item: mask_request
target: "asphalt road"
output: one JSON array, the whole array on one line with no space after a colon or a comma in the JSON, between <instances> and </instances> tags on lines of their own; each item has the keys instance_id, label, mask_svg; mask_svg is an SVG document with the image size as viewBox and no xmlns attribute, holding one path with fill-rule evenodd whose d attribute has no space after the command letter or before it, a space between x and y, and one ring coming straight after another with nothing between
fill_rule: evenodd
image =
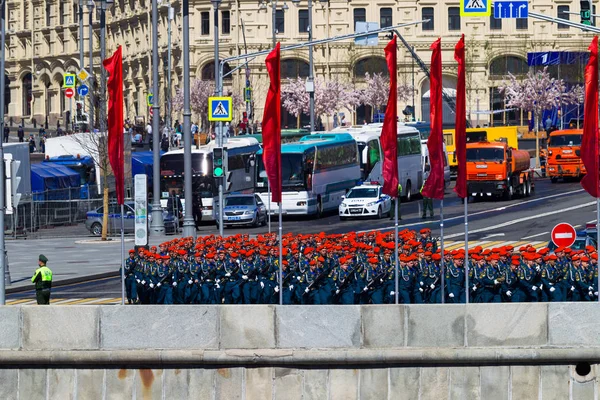
<instances>
[{"instance_id":1,"label":"asphalt road","mask_svg":"<svg viewBox=\"0 0 600 400\"><path fill-rule=\"evenodd\" d=\"M483 240L498 241L549 241L551 228L559 222L568 222L582 230L586 223L596 223L595 200L582 190L579 182L572 182L552 184L548 179L537 180L534 194L528 198L507 201L497 200L472 202L468 204L469 224L469 241ZM118 270L120 263L120 245L117 240L110 243L85 242L92 238L83 236L76 238L58 238L7 242L7 246L14 285L30 288L29 280L37 263L37 254L44 253L49 259L57 280L68 279L105 272ZM283 231L309 233L341 233L350 231L379 230L393 230L393 222L386 218L380 219L340 221L336 213L332 213L320 219L284 218ZM112 278L54 289L53 297L80 298L107 298L120 296L119 278ZM449 188L444 201L444 236L448 241L459 242L464 240L464 204ZM402 218L399 228L419 229L425 226L431 227L434 236L440 236L439 202L434 201L435 219L421 220L421 200L415 200L401 205ZM245 233L256 234L268 232L268 227L251 228L237 227L225 229L225 234ZM198 235L217 234L217 229L213 224L200 227ZM151 237L151 244L157 244L172 237ZM33 291L9 295L8 300L17 296L33 296ZM271 229L277 232L277 219L273 218ZM130 238L125 247L130 248L133 244Z\"/></svg>"}]
</instances>

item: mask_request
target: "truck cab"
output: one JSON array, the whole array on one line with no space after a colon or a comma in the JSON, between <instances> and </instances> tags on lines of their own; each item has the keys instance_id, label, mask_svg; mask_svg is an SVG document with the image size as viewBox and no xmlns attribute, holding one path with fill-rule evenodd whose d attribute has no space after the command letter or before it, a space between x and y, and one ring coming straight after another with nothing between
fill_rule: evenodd
<instances>
[{"instance_id":1,"label":"truck cab","mask_svg":"<svg viewBox=\"0 0 600 400\"><path fill-rule=\"evenodd\" d=\"M556 183L560 178L567 179L577 179L585 175L586 171L580 156L580 151L583 134L583 130L579 129L569 129L567 130L558 130L550 133L548 140L548 151L546 173L550 178L552 183Z\"/></svg>"}]
</instances>

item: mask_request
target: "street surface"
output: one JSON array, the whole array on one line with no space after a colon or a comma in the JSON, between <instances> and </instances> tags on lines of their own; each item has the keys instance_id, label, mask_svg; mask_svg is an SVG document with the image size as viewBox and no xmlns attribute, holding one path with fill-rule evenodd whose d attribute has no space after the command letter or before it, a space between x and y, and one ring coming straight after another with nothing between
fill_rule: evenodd
<instances>
[{"instance_id":1,"label":"street surface","mask_svg":"<svg viewBox=\"0 0 600 400\"><path fill-rule=\"evenodd\" d=\"M581 187L579 182L550 184L549 179L538 179L535 192L530 198L507 201L481 201L469 204L469 246L498 247L504 244L521 245L531 242L536 248L544 247L550 237L550 231L558 222L569 222L577 229L584 229L586 223L595 223L595 201ZM49 267L54 271L54 283L70 279L75 279L118 271L121 260L119 239L114 237L110 243L102 243L90 235L73 238L60 238L61 228L53 229L55 237L51 239L21 240L7 240L10 270L13 284L7 288L12 292L17 287L27 291L7 295L7 304L23 303L29 300L34 302L34 294L30 279L37 265L37 258L40 253L49 258ZM358 220L340 221L337 214L330 214L321 219L284 218L283 231L299 233L342 233L350 231L377 230L393 230L393 222L386 218L379 220ZM62 301L69 304L88 304L92 303L115 304L120 302L120 282L118 278L107 278L85 283L73 284L63 288L54 287L52 294L53 304ZM446 193L447 198L444 202L444 233L446 249L463 247L464 232L463 203L450 188ZM399 229L418 230L425 226L431 227L433 236L440 236L439 217L439 203L435 203L436 218L423 220L420 213L421 201L415 200L401 205L402 220ZM252 235L268 232L268 226L256 228L237 227L224 230L225 235L243 232ZM214 224L200 227L198 235L219 234ZM154 245L172 238L172 236L152 237L149 244ZM277 232L277 216L272 219L271 231ZM134 246L132 237L127 237L126 250Z\"/></svg>"}]
</instances>

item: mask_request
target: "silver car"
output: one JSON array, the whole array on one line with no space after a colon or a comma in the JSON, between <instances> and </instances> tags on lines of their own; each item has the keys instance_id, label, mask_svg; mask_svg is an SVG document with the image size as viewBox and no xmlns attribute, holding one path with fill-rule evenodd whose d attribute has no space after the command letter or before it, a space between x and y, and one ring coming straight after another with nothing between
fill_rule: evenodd
<instances>
[{"instance_id":1,"label":"silver car","mask_svg":"<svg viewBox=\"0 0 600 400\"><path fill-rule=\"evenodd\" d=\"M95 236L101 236L103 219L104 207L102 206L94 210L87 212L85 224L87 229ZM108 217L109 223L108 232L120 232L121 224L121 206L112 202L109 206ZM124 221L124 233L133 233L135 220L134 202L125 202L124 207L125 212ZM166 233L175 233L177 229L176 220L165 211L163 211L164 224ZM151 221L151 208L148 204L148 217L150 223Z\"/></svg>"},{"instance_id":2,"label":"silver car","mask_svg":"<svg viewBox=\"0 0 600 400\"><path fill-rule=\"evenodd\" d=\"M256 227L260 225L264 226L267 222L267 211L264 204L258 195L254 194L229 194L224 200L223 226L248 224ZM218 225L218 213L216 213L216 219Z\"/></svg>"}]
</instances>

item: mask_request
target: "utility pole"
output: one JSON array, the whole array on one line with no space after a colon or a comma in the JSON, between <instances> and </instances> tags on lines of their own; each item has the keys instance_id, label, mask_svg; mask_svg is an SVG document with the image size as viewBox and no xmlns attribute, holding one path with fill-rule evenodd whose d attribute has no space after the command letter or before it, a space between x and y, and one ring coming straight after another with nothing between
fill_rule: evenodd
<instances>
[{"instance_id":1,"label":"utility pole","mask_svg":"<svg viewBox=\"0 0 600 400\"><path fill-rule=\"evenodd\" d=\"M219 64L220 60L219 53L219 36L218 11L221 0L212 0L214 11L214 56L215 78L215 82L216 94L218 97L222 96L221 78ZM219 232L220 236L223 236L223 206L224 202L223 195L223 177L218 177L219 183L218 187L219 201L219 205L218 209L214 209L218 212L218 218ZM217 142L217 147L223 147L223 129L222 122L217 122L216 124L217 128L215 134ZM226 171L224 175L226 177Z\"/></svg>"},{"instance_id":2,"label":"utility pole","mask_svg":"<svg viewBox=\"0 0 600 400\"><path fill-rule=\"evenodd\" d=\"M107 132L105 107L106 93L106 71L102 63L106 57L106 19L105 21L106 13L106 6L108 2L107 0L102 0L100 4L100 59L101 81L99 86L100 88L98 121L100 133Z\"/></svg>"},{"instance_id":3,"label":"utility pole","mask_svg":"<svg viewBox=\"0 0 600 400\"><path fill-rule=\"evenodd\" d=\"M79 68L82 69L84 68L84 38L83 15L83 0L79 0L78 19L79 17ZM70 121L67 123L71 122L71 130L74 131L72 121L73 121L72 110L70 110ZM83 100L82 96L78 96L79 100ZM69 126L66 126L67 131ZM85 105L85 101L83 104Z\"/></svg>"},{"instance_id":4,"label":"utility pole","mask_svg":"<svg viewBox=\"0 0 600 400\"><path fill-rule=\"evenodd\" d=\"M309 74L308 79L306 85L307 92L309 93L310 125L310 131L311 133L315 131L315 98L314 77L313 46L311 45L308 50L309 56ZM312 4L312 0L308 0L308 38L309 42L313 40L313 34L312 13L313 9Z\"/></svg>"},{"instance_id":5,"label":"utility pole","mask_svg":"<svg viewBox=\"0 0 600 400\"><path fill-rule=\"evenodd\" d=\"M94 95L93 84L96 82L93 70L93 16L94 2L91 0L88 1L89 17L89 27L88 25L89 33L89 70L91 87L88 95L90 103L89 118L88 122L90 132L93 132L94 126Z\"/></svg>"},{"instance_id":6,"label":"utility pole","mask_svg":"<svg viewBox=\"0 0 600 400\"><path fill-rule=\"evenodd\" d=\"M184 157L184 196L185 200L184 209L183 236L188 237L196 237L196 229L193 215L192 170L192 153L191 116L190 93L190 60L189 55L190 51L189 34L189 0L183 0L183 80L184 94L183 117ZM219 60L215 60L216 66Z\"/></svg>"},{"instance_id":7,"label":"utility pole","mask_svg":"<svg viewBox=\"0 0 600 400\"><path fill-rule=\"evenodd\" d=\"M10 276L8 273L8 265L4 262L6 261L5 252L5 191L5 186L3 181L0 185L0 306L6 303L5 293L6 283L6 278ZM0 0L0 132L3 133L4 125L5 93L5 0ZM0 137L0 177L4 178L5 174L4 167L5 169L3 146L3 141Z\"/></svg>"},{"instance_id":8,"label":"utility pole","mask_svg":"<svg viewBox=\"0 0 600 400\"><path fill-rule=\"evenodd\" d=\"M172 57L172 45L171 41L172 31L171 24L174 17L174 9L169 3L168 10L168 69L167 88L168 86L167 95L167 114L165 119L168 128L172 127L171 126L171 111L172 107L171 105L172 101L171 97L172 89L171 85Z\"/></svg>"},{"instance_id":9,"label":"utility pole","mask_svg":"<svg viewBox=\"0 0 600 400\"><path fill-rule=\"evenodd\" d=\"M159 76L158 35L157 27L158 23L158 9L157 0L152 0L152 69L153 91L153 102L152 106L153 114L152 124L153 146L153 190L152 219L150 228L151 232L156 234L165 233L164 224L160 199L160 144L159 121L160 117L159 94Z\"/></svg>"}]
</instances>

